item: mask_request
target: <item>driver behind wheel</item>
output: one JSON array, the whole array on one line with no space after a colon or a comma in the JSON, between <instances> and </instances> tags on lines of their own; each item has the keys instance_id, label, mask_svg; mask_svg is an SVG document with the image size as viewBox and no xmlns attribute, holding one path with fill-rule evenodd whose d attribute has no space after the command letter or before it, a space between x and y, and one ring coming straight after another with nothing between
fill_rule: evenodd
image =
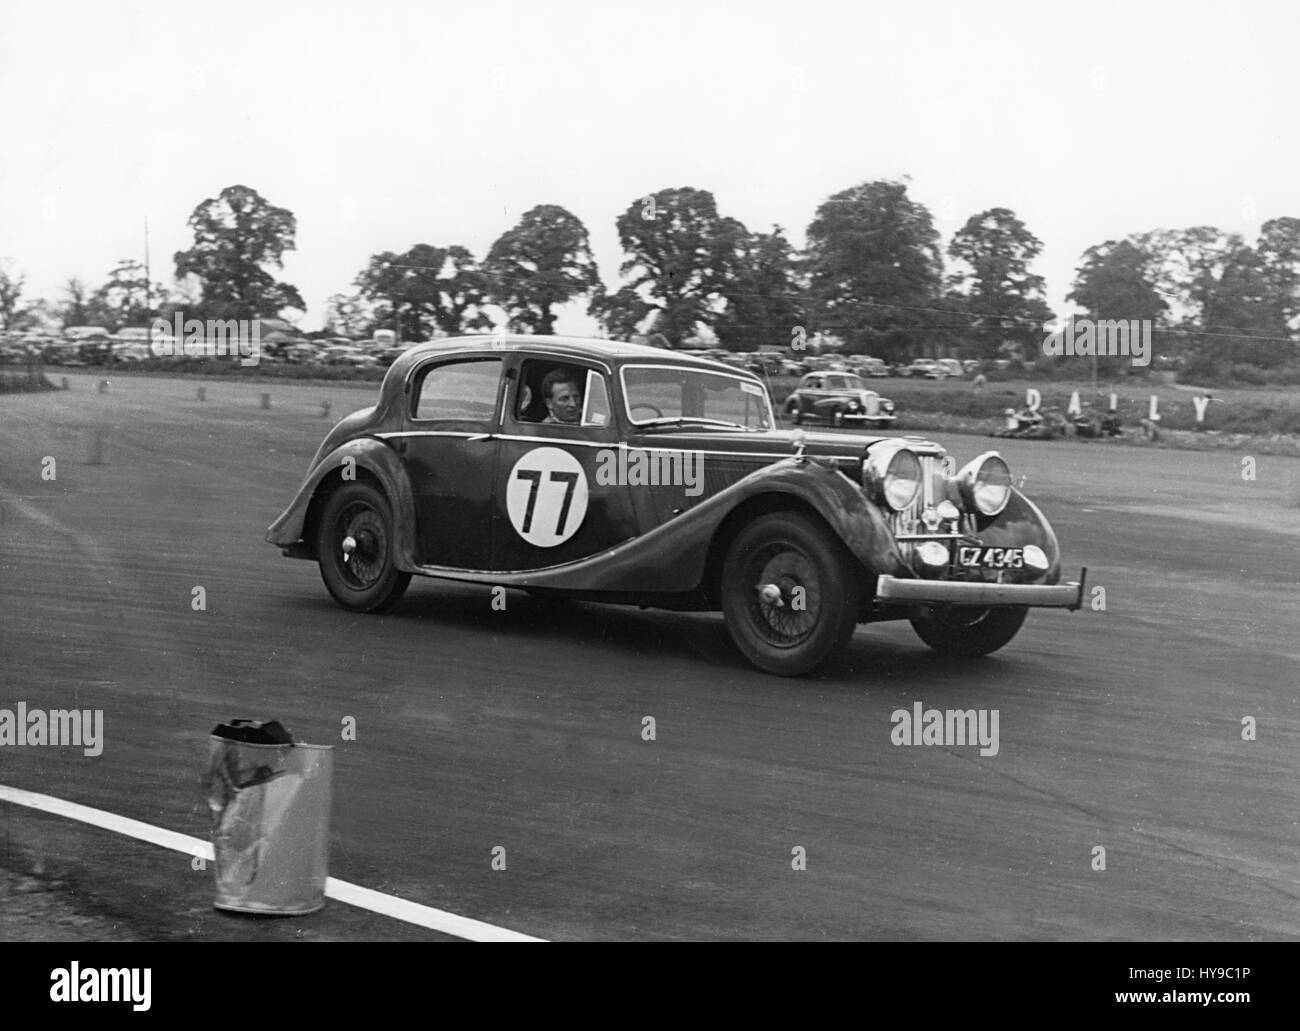
<instances>
[{"instance_id":1,"label":"driver behind wheel","mask_svg":"<svg viewBox=\"0 0 1300 1031\"><path fill-rule=\"evenodd\" d=\"M560 368L556 368L547 373L542 383L541 392L549 414L542 422L550 424L566 424L575 425L580 422L582 410L582 397L581 390L571 370Z\"/></svg>"}]
</instances>

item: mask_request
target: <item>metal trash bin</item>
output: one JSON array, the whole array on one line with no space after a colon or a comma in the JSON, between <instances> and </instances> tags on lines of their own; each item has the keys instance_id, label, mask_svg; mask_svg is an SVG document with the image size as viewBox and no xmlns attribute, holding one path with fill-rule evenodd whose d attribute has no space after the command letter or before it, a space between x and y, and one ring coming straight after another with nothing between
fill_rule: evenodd
<instances>
[{"instance_id":1,"label":"metal trash bin","mask_svg":"<svg viewBox=\"0 0 1300 1031\"><path fill-rule=\"evenodd\" d=\"M332 747L297 743L278 722L234 719L212 731L206 788L211 813L216 885L215 908L247 913L298 915L314 912L324 906L332 792Z\"/></svg>"}]
</instances>

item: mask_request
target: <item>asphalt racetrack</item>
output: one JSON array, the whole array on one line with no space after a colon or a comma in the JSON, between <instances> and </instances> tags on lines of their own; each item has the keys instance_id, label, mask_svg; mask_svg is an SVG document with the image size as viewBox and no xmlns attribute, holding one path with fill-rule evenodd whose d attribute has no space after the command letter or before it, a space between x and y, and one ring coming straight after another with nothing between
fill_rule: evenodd
<instances>
[{"instance_id":1,"label":"asphalt racetrack","mask_svg":"<svg viewBox=\"0 0 1300 1031\"><path fill-rule=\"evenodd\" d=\"M1036 611L1011 646L981 661L939 659L901 622L859 629L845 660L814 679L779 679L751 670L729 646L720 618L540 600L509 591L505 611L493 611L490 590L417 579L394 614L364 617L343 612L327 595L314 564L283 558L262 536L291 498L327 426L377 393L348 387L118 377L99 395L92 375L73 375L67 392L0 397L0 706L103 709L103 754L71 748L0 748L0 785L46 793L205 839L209 814L199 785L213 725L236 715L279 718L300 740L335 744L331 876L545 939L1300 939L1300 638L1297 615L1300 460L1259 456L1253 480L1243 479L1243 454L939 436L961 461L996 446L1055 526L1069 566L1105 590L1105 611ZM177 853L0 801L0 864L9 882L46 879L45 901L88 922L47 922L0 898L0 938L110 935L141 940L436 938L436 933L337 903L294 921L231 917L212 910L212 875ZM893 745L892 712L924 708L998 710L1000 748ZM103 464L87 464L95 427L103 431ZM41 479L44 457L56 458L56 480ZM206 612L191 608L194 587L206 590ZM655 740L642 740L643 717L655 718Z\"/></svg>"}]
</instances>

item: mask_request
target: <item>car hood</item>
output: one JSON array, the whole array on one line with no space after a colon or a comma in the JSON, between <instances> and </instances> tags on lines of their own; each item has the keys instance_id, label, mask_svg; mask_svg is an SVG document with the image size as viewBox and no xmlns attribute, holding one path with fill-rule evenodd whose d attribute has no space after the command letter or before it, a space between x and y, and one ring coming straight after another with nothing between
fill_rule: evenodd
<instances>
[{"instance_id":1,"label":"car hood","mask_svg":"<svg viewBox=\"0 0 1300 1031\"><path fill-rule=\"evenodd\" d=\"M919 454L943 456L946 452L940 445L921 437L818 432L798 430L775 430L763 432L747 432L740 430L701 430L689 427L677 429L663 429L634 434L629 443L642 447L660 447L689 450L748 453L764 457L793 455L796 451L795 440L801 437L804 445L804 454L813 457L849 458L856 460L870 449L888 441L905 441L910 448Z\"/></svg>"}]
</instances>

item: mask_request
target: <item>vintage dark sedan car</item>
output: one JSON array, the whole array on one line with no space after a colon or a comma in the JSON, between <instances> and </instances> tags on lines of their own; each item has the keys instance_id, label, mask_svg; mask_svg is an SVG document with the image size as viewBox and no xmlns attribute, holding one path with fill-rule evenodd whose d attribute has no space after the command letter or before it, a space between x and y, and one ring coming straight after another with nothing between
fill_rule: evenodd
<instances>
[{"instance_id":1,"label":"vintage dark sedan car","mask_svg":"<svg viewBox=\"0 0 1300 1031\"><path fill-rule=\"evenodd\" d=\"M839 371L819 371L806 374L785 402L785 413L796 425L806 420L815 420L839 426L857 422L873 426L885 426L897 419L894 402L866 386L865 381L857 374Z\"/></svg>"},{"instance_id":2,"label":"vintage dark sedan car","mask_svg":"<svg viewBox=\"0 0 1300 1031\"><path fill-rule=\"evenodd\" d=\"M769 395L757 376L711 361L632 344L528 336L459 338L414 346L393 362L374 406L347 416L326 435L295 498L266 535L285 555L317 561L328 592L347 610L379 613L399 601L413 574L592 600L684 610L721 610L739 652L761 670L780 675L806 674L842 650L858 623L908 619L924 642L944 654L981 655L1003 646L1016 635L1030 606L1079 608L1083 581L1062 584L1058 540L1040 511L1013 486L1007 464L992 451L959 468L943 448L924 439L778 431Z\"/></svg>"}]
</instances>

